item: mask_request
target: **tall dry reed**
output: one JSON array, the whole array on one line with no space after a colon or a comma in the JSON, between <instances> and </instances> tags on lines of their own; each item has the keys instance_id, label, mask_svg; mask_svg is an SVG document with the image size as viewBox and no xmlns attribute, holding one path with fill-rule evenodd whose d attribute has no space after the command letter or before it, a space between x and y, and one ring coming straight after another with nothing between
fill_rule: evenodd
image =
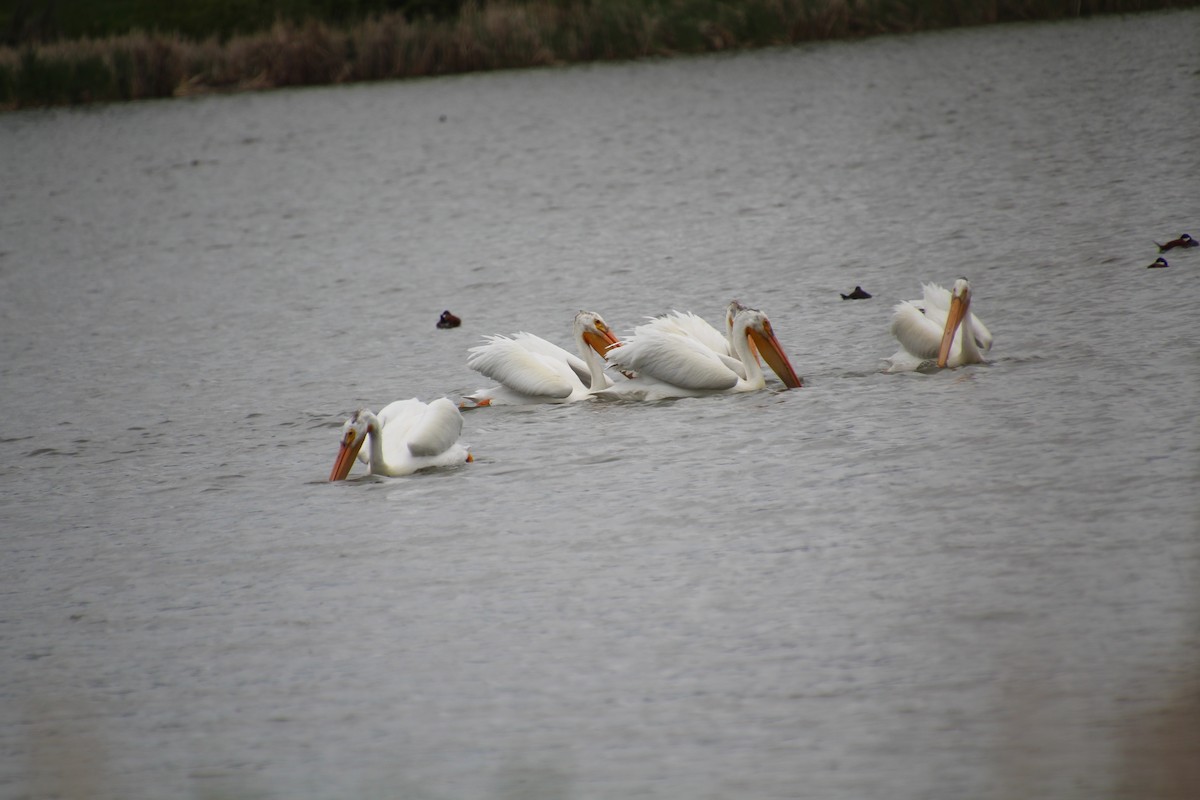
<instances>
[{"instance_id":1,"label":"tall dry reed","mask_svg":"<svg viewBox=\"0 0 1200 800\"><path fill-rule=\"evenodd\" d=\"M108 38L0 48L0 108L166 97L199 93L389 79L464 72L788 44L800 41L1003 21L1198 5L1200 0L740 0L499 0L466 4L453 19L408 21L401 13L373 17L343 29L315 20L303 23L277 21L269 30L219 41L215 36L201 42L172 35L136 33Z\"/></svg>"}]
</instances>

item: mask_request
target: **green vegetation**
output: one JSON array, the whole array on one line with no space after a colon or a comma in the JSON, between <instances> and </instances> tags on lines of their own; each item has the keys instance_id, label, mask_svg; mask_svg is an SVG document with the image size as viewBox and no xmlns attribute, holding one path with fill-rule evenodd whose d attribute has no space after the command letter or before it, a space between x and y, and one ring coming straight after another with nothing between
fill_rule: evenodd
<instances>
[{"instance_id":1,"label":"green vegetation","mask_svg":"<svg viewBox=\"0 0 1200 800\"><path fill-rule=\"evenodd\" d=\"M168 3L155 0L0 0L0 30L7 31L7 45L0 45L0 109L397 78L586 61L623 59L788 44L801 41L1009 21L1196 6L1200 0L740 0L494 0L482 3L459 0L192 0Z\"/></svg>"}]
</instances>

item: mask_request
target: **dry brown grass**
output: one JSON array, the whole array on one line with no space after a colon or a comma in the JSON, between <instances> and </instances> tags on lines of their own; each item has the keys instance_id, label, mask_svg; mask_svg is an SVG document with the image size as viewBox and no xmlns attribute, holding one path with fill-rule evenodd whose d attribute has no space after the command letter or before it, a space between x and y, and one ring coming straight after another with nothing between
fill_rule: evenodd
<instances>
[{"instance_id":1,"label":"dry brown grass","mask_svg":"<svg viewBox=\"0 0 1200 800\"><path fill-rule=\"evenodd\" d=\"M99 40L81 40L16 48L0 47L0 108L177 96L199 93L403 78L452 73L787 44L799 41L992 22L1017 18L1051 18L1087 13L1196 5L1200 0L820 0L745 0L736 3L717 0L527 0L497 0L483 4L466 4L456 19L408 21L400 13L371 18L344 30L319 22L278 22L268 30L227 40L186 40L177 35L130 34Z\"/></svg>"}]
</instances>

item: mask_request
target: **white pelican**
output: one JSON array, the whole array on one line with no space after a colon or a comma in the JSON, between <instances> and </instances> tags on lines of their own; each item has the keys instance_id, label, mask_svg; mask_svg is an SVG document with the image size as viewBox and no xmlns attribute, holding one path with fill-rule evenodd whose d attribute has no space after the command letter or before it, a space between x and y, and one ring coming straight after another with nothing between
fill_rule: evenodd
<instances>
[{"instance_id":1,"label":"white pelican","mask_svg":"<svg viewBox=\"0 0 1200 800\"><path fill-rule=\"evenodd\" d=\"M612 381L605 373L604 352L621 343L598 313L580 310L574 319L574 337L580 356L576 356L536 335L522 332L510 337L495 335L487 337L487 344L471 348L467 363L470 368L502 384L465 397L476 406L546 403L570 403L590 397L595 391L611 385Z\"/></svg>"},{"instance_id":2,"label":"white pelican","mask_svg":"<svg viewBox=\"0 0 1200 800\"><path fill-rule=\"evenodd\" d=\"M390 403L377 416L367 409L360 409L344 423L339 453L330 476L330 481L344 480L348 476L356 456L367 463L371 474L395 477L412 473L422 469L464 463L474 460L467 448L458 441L464 423L461 414L453 402L443 397L428 404L413 398ZM367 457L361 456L359 452L368 438L370 443Z\"/></svg>"},{"instance_id":3,"label":"white pelican","mask_svg":"<svg viewBox=\"0 0 1200 800\"><path fill-rule=\"evenodd\" d=\"M695 338L647 326L608 353L608 363L637 373L636 377L605 390L600 393L626 398L651 400L725 392L753 391L765 388L766 382L755 353L760 354L788 388L800 388L802 384L776 337L765 314L758 310L741 307L735 310L730 341L734 355L743 367L746 376L740 375L710 347Z\"/></svg>"},{"instance_id":4,"label":"white pelican","mask_svg":"<svg viewBox=\"0 0 1200 800\"><path fill-rule=\"evenodd\" d=\"M938 367L954 367L984 361L983 353L991 349L993 337L985 325L970 311L971 291L967 280L961 277L955 283L951 292L936 284L925 284L923 301L904 301L895 306L890 331L899 341L901 349L888 360L890 372L914 370L923 362L935 359Z\"/></svg>"}]
</instances>

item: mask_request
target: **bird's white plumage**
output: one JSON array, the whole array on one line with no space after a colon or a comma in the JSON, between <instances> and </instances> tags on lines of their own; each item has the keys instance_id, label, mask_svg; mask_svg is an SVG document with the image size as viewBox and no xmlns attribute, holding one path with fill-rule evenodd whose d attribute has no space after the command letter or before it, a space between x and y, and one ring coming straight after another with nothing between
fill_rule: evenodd
<instances>
[{"instance_id":1,"label":"bird's white plumage","mask_svg":"<svg viewBox=\"0 0 1200 800\"><path fill-rule=\"evenodd\" d=\"M719 361L742 378L746 377L745 367L735 355L728 338L732 331L732 311L727 316L727 332L723 334L701 317L691 312L681 312L674 310L666 314L651 318L646 322L634 329L633 336L637 337L660 333L675 335L690 339L702 345L716 355ZM744 308L735 302L736 308Z\"/></svg>"},{"instance_id":2,"label":"bird's white plumage","mask_svg":"<svg viewBox=\"0 0 1200 800\"><path fill-rule=\"evenodd\" d=\"M468 367L498 382L520 394L535 398L543 398L548 402L568 398L582 383L564 359L556 359L529 347L535 340L551 344L531 335L526 335L519 339L495 335L488 337L488 344L472 348L467 361Z\"/></svg>"},{"instance_id":3,"label":"bird's white plumage","mask_svg":"<svg viewBox=\"0 0 1200 800\"><path fill-rule=\"evenodd\" d=\"M555 360L565 362L583 383L590 383L590 367L584 359L553 343L533 334L525 332L519 332L511 337L529 352L539 353ZM606 381L612 382L605 376Z\"/></svg>"},{"instance_id":4,"label":"bird's white plumage","mask_svg":"<svg viewBox=\"0 0 1200 800\"><path fill-rule=\"evenodd\" d=\"M610 386L613 381L604 373L605 363L597 348L604 349L620 342L611 333L601 317L593 312L581 311L575 316L574 336L580 356L576 356L556 345L533 334L522 332L511 337L496 335L486 337L487 343L470 349L467 364L472 369L498 382L499 386L481 390L465 398L477 405L489 405L574 402L592 396L594 390Z\"/></svg>"},{"instance_id":5,"label":"bird's white plumage","mask_svg":"<svg viewBox=\"0 0 1200 800\"><path fill-rule=\"evenodd\" d=\"M730 389L738 383L739 376L721 361L717 354L695 339L659 330L642 330L631 337L616 351L609 354L608 361L620 367L685 390L706 391L720 391Z\"/></svg>"},{"instance_id":6,"label":"bird's white plumage","mask_svg":"<svg viewBox=\"0 0 1200 800\"><path fill-rule=\"evenodd\" d=\"M691 312L681 312L673 310L666 314L651 318L635 329L635 333L654 330L692 338L700 342L713 351L727 355L732 354L727 337L701 317Z\"/></svg>"},{"instance_id":7,"label":"bird's white plumage","mask_svg":"<svg viewBox=\"0 0 1200 800\"><path fill-rule=\"evenodd\" d=\"M937 323L909 301L903 301L895 306L891 326L891 333L898 340L905 352L921 360L936 359L943 332L944 316L941 324Z\"/></svg>"},{"instance_id":8,"label":"bird's white plumage","mask_svg":"<svg viewBox=\"0 0 1200 800\"><path fill-rule=\"evenodd\" d=\"M395 402L384 408L379 415L385 431L398 429L395 436L384 436L385 456L389 455L386 448L390 446L395 447L402 442L412 457L434 457L452 448L460 437L463 425L462 416L455 404L446 398L439 398L426 405L414 398Z\"/></svg>"}]
</instances>

